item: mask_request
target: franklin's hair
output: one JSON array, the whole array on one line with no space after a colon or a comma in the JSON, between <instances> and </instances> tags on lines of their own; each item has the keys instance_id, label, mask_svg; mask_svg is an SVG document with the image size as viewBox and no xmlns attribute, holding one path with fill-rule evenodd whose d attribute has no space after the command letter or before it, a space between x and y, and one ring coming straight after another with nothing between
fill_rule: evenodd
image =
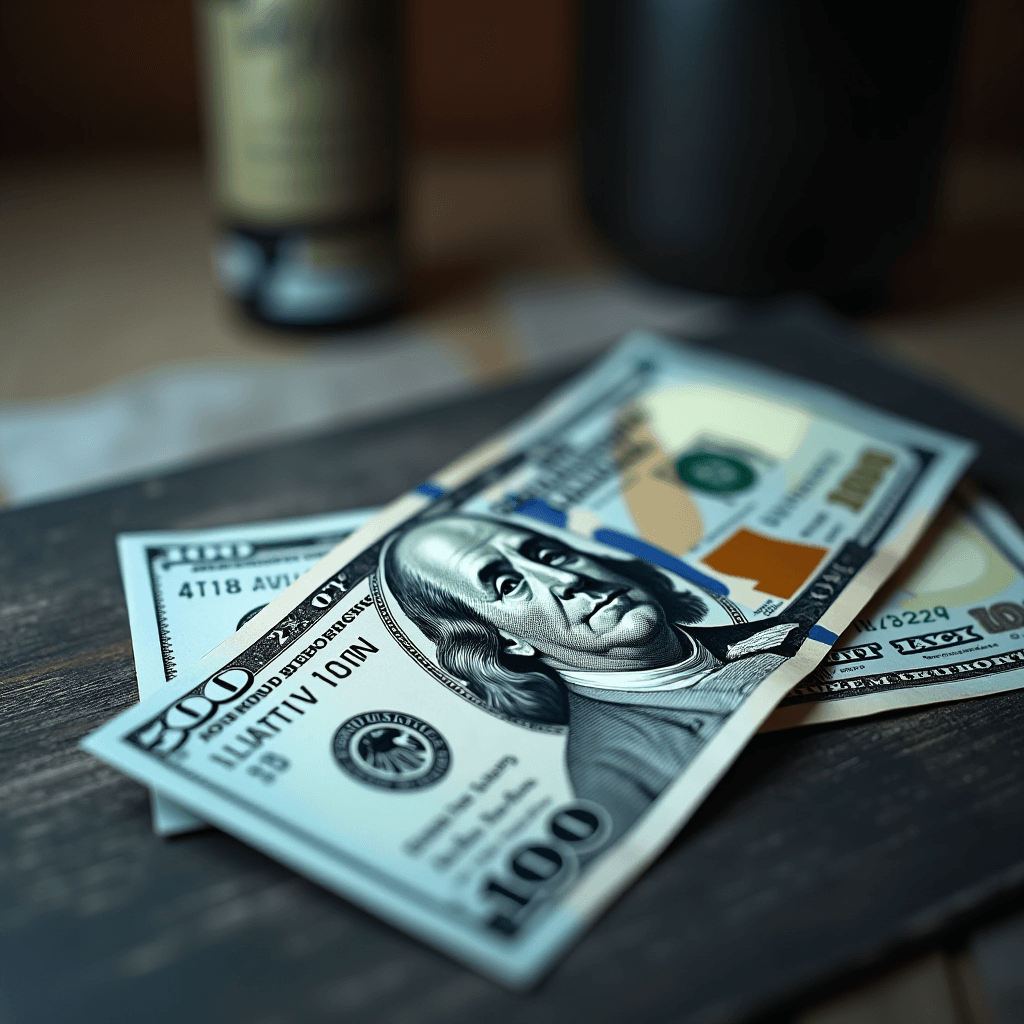
<instances>
[{"instance_id":1,"label":"franklin's hair","mask_svg":"<svg viewBox=\"0 0 1024 1024\"><path fill-rule=\"evenodd\" d=\"M383 565L388 584L406 614L437 648L437 659L442 668L464 682L468 688L491 708L510 717L548 723L567 722L567 694L557 672L537 658L510 654L498 629L477 614L453 592L407 570L395 555L401 536L389 545ZM658 569L643 560L607 558L584 552L589 559L636 583L659 602L669 623L690 624L701 621L707 612L707 605L693 592L678 592ZM485 518L461 515L457 518Z\"/></svg>"}]
</instances>

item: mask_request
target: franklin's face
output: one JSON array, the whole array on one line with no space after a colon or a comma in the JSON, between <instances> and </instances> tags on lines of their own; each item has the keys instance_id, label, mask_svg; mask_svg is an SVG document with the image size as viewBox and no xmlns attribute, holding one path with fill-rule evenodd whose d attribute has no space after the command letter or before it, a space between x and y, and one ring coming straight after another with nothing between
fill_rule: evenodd
<instances>
[{"instance_id":1,"label":"franklin's face","mask_svg":"<svg viewBox=\"0 0 1024 1024\"><path fill-rule=\"evenodd\" d=\"M502 633L514 653L539 655L553 667L600 670L643 668L672 663L678 653L678 640L657 600L640 586L575 549L531 530L488 520L451 516L415 528L400 540L395 554L404 569L454 594Z\"/></svg>"}]
</instances>

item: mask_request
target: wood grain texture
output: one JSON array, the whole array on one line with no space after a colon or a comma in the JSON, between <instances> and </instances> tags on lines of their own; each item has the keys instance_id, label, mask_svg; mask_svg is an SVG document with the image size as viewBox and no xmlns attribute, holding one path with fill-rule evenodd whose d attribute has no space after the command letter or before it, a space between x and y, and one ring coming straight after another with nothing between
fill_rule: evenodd
<instances>
[{"instance_id":1,"label":"wood grain texture","mask_svg":"<svg viewBox=\"0 0 1024 1024\"><path fill-rule=\"evenodd\" d=\"M511 995L223 834L212 831L168 842L151 835L146 790L78 749L78 738L136 699L129 631L113 544L117 531L218 525L371 504L389 499L527 409L558 381L551 377L383 423L307 438L60 502L0 514L0 1019L11 1024L118 1021L278 1024L371 1020L376 1024L516 1024L735 1021L787 1004L838 977L939 938L1024 889L1023 694L1011 694L756 739L671 847L529 996ZM794 368L986 442L980 477L997 486L1019 519L1024 509L1021 435L956 398L876 361L832 322L804 308L789 308L719 343L722 348Z\"/></svg>"}]
</instances>

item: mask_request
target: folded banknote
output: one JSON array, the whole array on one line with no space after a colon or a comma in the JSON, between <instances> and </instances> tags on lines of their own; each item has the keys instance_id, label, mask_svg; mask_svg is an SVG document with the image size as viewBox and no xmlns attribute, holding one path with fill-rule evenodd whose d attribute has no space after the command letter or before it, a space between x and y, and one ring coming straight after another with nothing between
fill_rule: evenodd
<instances>
[{"instance_id":1,"label":"folded banknote","mask_svg":"<svg viewBox=\"0 0 1024 1024\"><path fill-rule=\"evenodd\" d=\"M580 931L659 853L787 692L815 668L924 532L974 454L970 443L875 410L823 387L651 336L634 334L527 418L381 511L187 672L83 741L86 748L234 834L513 987L531 984Z\"/></svg>"},{"instance_id":2,"label":"folded banknote","mask_svg":"<svg viewBox=\"0 0 1024 1024\"><path fill-rule=\"evenodd\" d=\"M266 523L253 523L223 528L128 533L118 536L118 553L129 618L140 700L149 697L238 629L372 515L377 510L354 510ZM204 827L206 823L175 803L154 792L152 806L154 831L161 835L174 835Z\"/></svg>"},{"instance_id":3,"label":"folded banknote","mask_svg":"<svg viewBox=\"0 0 1024 1024\"><path fill-rule=\"evenodd\" d=\"M1024 687L1024 536L1015 522L993 501L962 487L950 500L917 548L876 598L857 617L816 670L787 696L763 727L768 730L833 721L938 702L969 698Z\"/></svg>"}]
</instances>

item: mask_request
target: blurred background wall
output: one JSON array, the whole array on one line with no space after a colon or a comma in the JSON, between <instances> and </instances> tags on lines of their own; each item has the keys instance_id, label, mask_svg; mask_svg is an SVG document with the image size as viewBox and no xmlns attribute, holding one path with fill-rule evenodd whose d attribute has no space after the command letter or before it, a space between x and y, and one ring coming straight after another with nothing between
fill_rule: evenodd
<instances>
[{"instance_id":1,"label":"blurred background wall","mask_svg":"<svg viewBox=\"0 0 1024 1024\"><path fill-rule=\"evenodd\" d=\"M5 0L0 6L0 158L119 153L199 152L202 140L192 0ZM406 0L406 137L413 152L555 152L572 138L577 0L518 0L514 3L481 3L470 0ZM918 311L973 299L1017 286L1024 272L1020 241L1024 224L1024 0L970 0L944 177L936 205L940 212L925 242L906 258L893 281L891 311ZM531 224L531 249L548 252L567 231L546 230L549 221L567 214L572 175L563 160L560 184L520 183L534 198L520 197L514 216L502 202L444 204L444 235L486 235L493 250L499 235L519 238ZM412 233L420 249L430 250L437 203L414 202ZM431 193L429 168L421 167L418 182ZM462 187L452 178L453 199Z\"/></svg>"},{"instance_id":2,"label":"blurred background wall","mask_svg":"<svg viewBox=\"0 0 1024 1024\"><path fill-rule=\"evenodd\" d=\"M0 83L3 123L0 151L8 153L90 149L196 147L201 143L191 0L6 0L0 8ZM473 0L409 0L407 46L408 131L411 144L489 148L548 145L568 136L573 111L574 0L518 0L514 3L480 3ZM968 18L954 136L958 143L1024 146L1024 0L973 0Z\"/></svg>"},{"instance_id":3,"label":"blurred background wall","mask_svg":"<svg viewBox=\"0 0 1024 1024\"><path fill-rule=\"evenodd\" d=\"M0 402L76 393L172 359L247 357L271 344L241 331L214 307L206 256L214 223L203 197L198 155L203 147L192 0L4 0L0 5L0 158L8 167L3 228L21 261L10 261L5 307L9 328L1 344ZM574 121L576 0L406 0L406 134L412 151L407 232L414 269L409 302L417 314L430 310L440 335L469 352L481 373L495 374L510 366L510 343L489 302L488 283L508 274L604 272L615 263L578 214L567 151ZM1024 272L1024 0L970 0L945 172L932 228L899 270L885 314L862 325L916 364L931 367L941 355L963 384L962 338L973 337L975 389L1017 416L1020 387L999 370L1018 355ZM986 330L993 338L987 361L978 356L977 339ZM1002 304L992 315L974 305L991 300Z\"/></svg>"},{"instance_id":4,"label":"blurred background wall","mask_svg":"<svg viewBox=\"0 0 1024 1024\"><path fill-rule=\"evenodd\" d=\"M4 125L0 150L9 153L92 149L198 147L201 135L192 0L6 0L0 7L0 92ZM515 3L481 3L470 0L413 0L408 6L407 39L408 132L411 144L478 147L541 146L565 138L570 128L573 87L574 4L565 0L519 0Z\"/></svg>"},{"instance_id":5,"label":"blurred background wall","mask_svg":"<svg viewBox=\"0 0 1024 1024\"><path fill-rule=\"evenodd\" d=\"M1019 0L974 0L969 9L962 59L959 101L955 115L953 138L962 143L1024 145L1024 4Z\"/></svg>"}]
</instances>

